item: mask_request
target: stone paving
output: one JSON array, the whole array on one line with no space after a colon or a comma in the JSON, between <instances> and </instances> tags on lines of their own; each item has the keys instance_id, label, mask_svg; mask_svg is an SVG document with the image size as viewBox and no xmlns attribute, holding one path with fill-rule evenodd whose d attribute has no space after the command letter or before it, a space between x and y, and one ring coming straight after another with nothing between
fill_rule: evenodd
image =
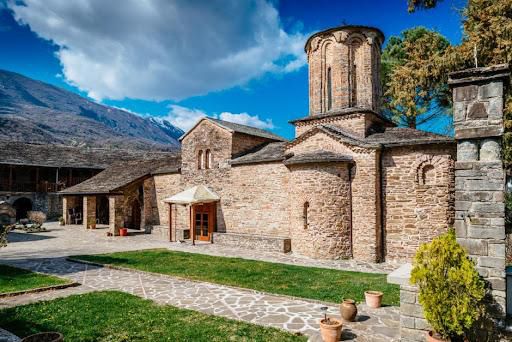
<instances>
[{"instance_id":1,"label":"stone paving","mask_svg":"<svg viewBox=\"0 0 512 342\"><path fill-rule=\"evenodd\" d=\"M35 242L18 237L20 242L15 242L0 251L0 261L20 267L67 278L83 284L79 287L7 298L0 300L0 308L14 306L76 294L99 290L119 290L153 300L158 303L171 305L249 322L303 333L310 337L310 341L320 341L318 330L318 320L323 316L319 308L324 305L315 302L265 294L250 290L241 289L201 282L196 282L165 276L117 270L67 261L64 256L71 254L107 252L148 248L169 247L169 243L156 241L146 235L134 236L127 238L114 238L118 241L109 240L98 231L90 232L79 230L70 235L68 229L78 229L74 227L47 232L42 234L54 237L42 239ZM359 311L358 322L344 324L343 341L398 341L399 333L399 307L386 307L378 309L371 309L362 304L358 306ZM193 246L175 244L181 250L193 251L200 250L210 254L223 255L229 251L222 249L216 249L211 245L202 250L203 245ZM330 315L339 316L338 307L331 305L329 311ZM26 242L38 247L23 246ZM290 256L289 262L295 258ZM87 246L80 245L87 242Z\"/></svg>"}]
</instances>

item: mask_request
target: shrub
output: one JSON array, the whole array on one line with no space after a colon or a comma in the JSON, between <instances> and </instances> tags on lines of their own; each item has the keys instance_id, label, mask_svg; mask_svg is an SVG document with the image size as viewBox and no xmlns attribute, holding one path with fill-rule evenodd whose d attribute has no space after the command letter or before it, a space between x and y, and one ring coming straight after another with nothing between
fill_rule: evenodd
<instances>
[{"instance_id":1,"label":"shrub","mask_svg":"<svg viewBox=\"0 0 512 342\"><path fill-rule=\"evenodd\" d=\"M414 260L413 269L411 273L411 283L419 286L419 302L423 306L425 317L435 331L444 338L453 338L464 335L468 331L483 312L482 300L485 294L484 284L475 268L474 262L469 259L465 251L456 241L455 232L452 228L446 233L436 238L431 242L420 246Z\"/></svg>"},{"instance_id":2,"label":"shrub","mask_svg":"<svg viewBox=\"0 0 512 342\"><path fill-rule=\"evenodd\" d=\"M29 211L27 214L29 220L36 223L40 225L43 225L47 218L45 213L44 213L40 211Z\"/></svg>"},{"instance_id":3,"label":"shrub","mask_svg":"<svg viewBox=\"0 0 512 342\"><path fill-rule=\"evenodd\" d=\"M4 225L0 224L0 247L5 247L7 244L7 236L8 232L12 229L12 226L10 225Z\"/></svg>"}]
</instances>

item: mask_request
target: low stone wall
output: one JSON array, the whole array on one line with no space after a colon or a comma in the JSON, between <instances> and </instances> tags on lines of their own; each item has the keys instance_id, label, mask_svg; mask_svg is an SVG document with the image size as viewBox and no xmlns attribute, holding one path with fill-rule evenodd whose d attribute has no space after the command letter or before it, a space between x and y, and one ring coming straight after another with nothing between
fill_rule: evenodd
<instances>
[{"instance_id":1,"label":"low stone wall","mask_svg":"<svg viewBox=\"0 0 512 342\"><path fill-rule=\"evenodd\" d=\"M419 304L418 297L418 288L414 286L400 285L400 326L401 342L425 341L427 332L430 328L429 324L424 318L422 306Z\"/></svg>"},{"instance_id":2,"label":"low stone wall","mask_svg":"<svg viewBox=\"0 0 512 342\"><path fill-rule=\"evenodd\" d=\"M217 233L213 233L213 243L220 245L227 246L251 249L261 251L287 253L291 251L291 239L287 238L274 237L257 235L229 233Z\"/></svg>"},{"instance_id":3,"label":"low stone wall","mask_svg":"<svg viewBox=\"0 0 512 342\"><path fill-rule=\"evenodd\" d=\"M158 236L158 238L164 241L169 241L169 226L167 225L154 225L152 226L147 226L145 227L145 231L154 235Z\"/></svg>"}]
</instances>

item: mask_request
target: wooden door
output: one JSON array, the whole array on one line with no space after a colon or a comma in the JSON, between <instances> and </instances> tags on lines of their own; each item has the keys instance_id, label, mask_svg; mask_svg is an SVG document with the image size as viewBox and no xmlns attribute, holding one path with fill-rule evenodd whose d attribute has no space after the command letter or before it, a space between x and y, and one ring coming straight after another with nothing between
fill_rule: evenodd
<instances>
[{"instance_id":1,"label":"wooden door","mask_svg":"<svg viewBox=\"0 0 512 342\"><path fill-rule=\"evenodd\" d=\"M215 215L214 214L215 204L204 204L200 205L195 205L193 210L194 214L194 218L193 219L195 239L203 241L210 241L213 230L214 224Z\"/></svg>"}]
</instances>

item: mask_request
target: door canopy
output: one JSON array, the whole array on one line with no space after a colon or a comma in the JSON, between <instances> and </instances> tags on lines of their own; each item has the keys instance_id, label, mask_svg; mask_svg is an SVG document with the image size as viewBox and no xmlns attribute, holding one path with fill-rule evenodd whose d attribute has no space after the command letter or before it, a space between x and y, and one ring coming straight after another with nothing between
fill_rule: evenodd
<instances>
[{"instance_id":1,"label":"door canopy","mask_svg":"<svg viewBox=\"0 0 512 342\"><path fill-rule=\"evenodd\" d=\"M163 201L168 203L181 204L188 204L209 203L216 202L220 201L220 197L213 191L207 187L203 185L199 185L188 189L184 191L164 199Z\"/></svg>"}]
</instances>

